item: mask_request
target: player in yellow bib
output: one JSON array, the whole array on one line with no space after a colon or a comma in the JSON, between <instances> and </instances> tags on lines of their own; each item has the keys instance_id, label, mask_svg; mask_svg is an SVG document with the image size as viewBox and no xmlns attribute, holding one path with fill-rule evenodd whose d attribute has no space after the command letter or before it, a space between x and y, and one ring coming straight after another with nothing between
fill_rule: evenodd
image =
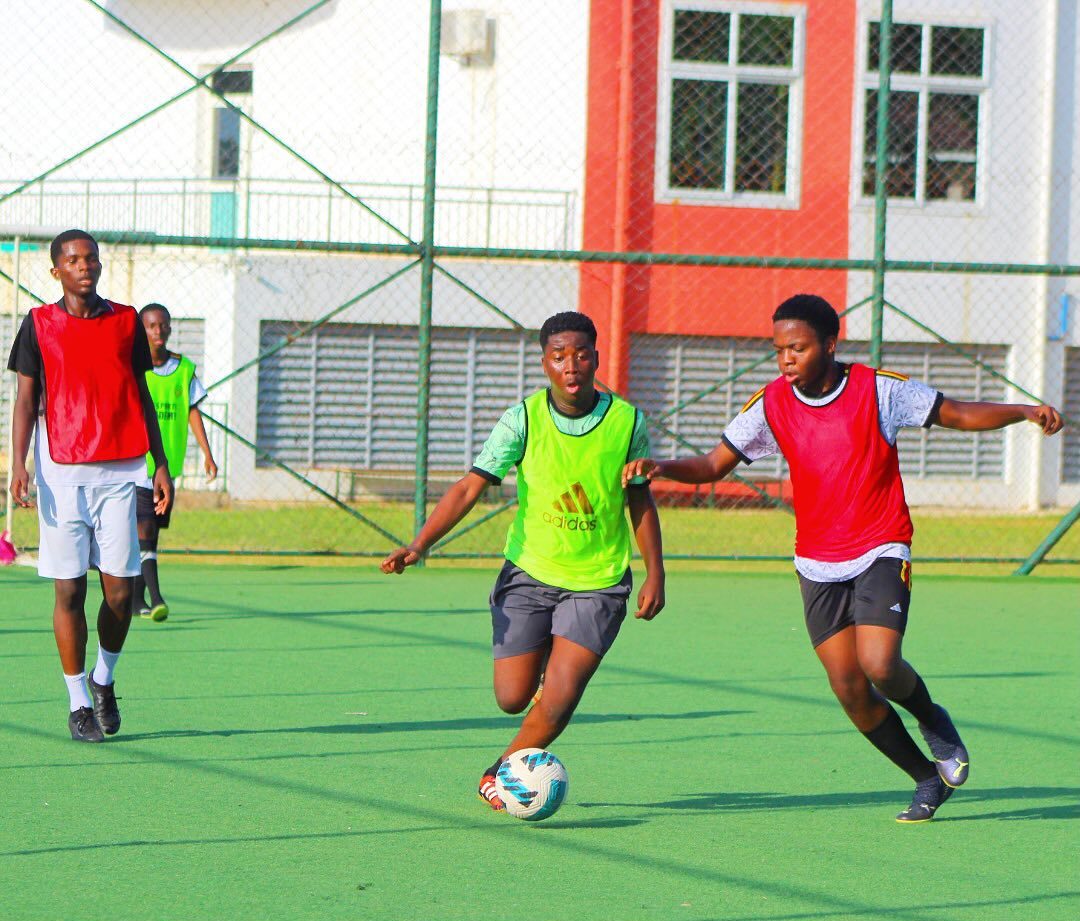
<instances>
[{"instance_id":1,"label":"player in yellow bib","mask_svg":"<svg viewBox=\"0 0 1080 921\"><path fill-rule=\"evenodd\" d=\"M598 363L595 326L585 314L566 312L550 317L541 328L542 366L551 384L505 412L469 472L446 492L412 543L393 552L380 564L384 573L402 573L466 516L487 488L517 465L518 511L506 537L505 562L491 594L495 697L504 712L521 713L534 701L514 738L480 780L479 794L496 811L504 808L493 783L500 763L509 753L525 748L545 748L564 731L588 683L620 630L631 591L631 526L648 574L637 598L636 618L650 621L664 606L665 579L659 518L644 479L622 486L621 473L626 460L648 457L649 446L643 415L627 402L594 386Z\"/></svg>"},{"instance_id":2,"label":"player in yellow bib","mask_svg":"<svg viewBox=\"0 0 1080 921\"><path fill-rule=\"evenodd\" d=\"M163 305L154 303L145 306L139 314L149 342L153 366L145 375L148 390L155 406L170 473L174 479L182 474L187 450L189 425L204 456L204 467L208 482L215 480L218 470L211 451L198 405L208 394L196 375L195 365L188 357L167 350L168 340L171 334L171 315ZM132 599L132 613L161 623L169 616L169 608L160 591L157 562L159 530L169 528L172 506L162 516L155 512L147 482L136 488L136 501L141 573L136 579ZM148 590L150 595L149 603L145 597Z\"/></svg>"}]
</instances>

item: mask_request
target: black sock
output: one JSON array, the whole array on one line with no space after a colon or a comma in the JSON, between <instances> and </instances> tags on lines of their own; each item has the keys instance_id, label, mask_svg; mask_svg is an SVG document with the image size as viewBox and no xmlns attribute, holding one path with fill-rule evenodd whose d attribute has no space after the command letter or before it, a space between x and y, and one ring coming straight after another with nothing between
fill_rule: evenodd
<instances>
[{"instance_id":1,"label":"black sock","mask_svg":"<svg viewBox=\"0 0 1080 921\"><path fill-rule=\"evenodd\" d=\"M150 593L150 600L151 606L155 606L164 603L158 583L157 561L156 558L143 560L141 566L143 579L146 587Z\"/></svg>"},{"instance_id":2,"label":"black sock","mask_svg":"<svg viewBox=\"0 0 1080 921\"><path fill-rule=\"evenodd\" d=\"M131 607L132 614L137 616L142 609L146 607L145 592L146 584L141 574L134 578Z\"/></svg>"},{"instance_id":3,"label":"black sock","mask_svg":"<svg viewBox=\"0 0 1080 921\"><path fill-rule=\"evenodd\" d=\"M866 739L902 770L918 783L937 776L937 770L934 764L923 754L906 729L900 717L893 708L889 706L887 716L875 729L863 733Z\"/></svg>"},{"instance_id":4,"label":"black sock","mask_svg":"<svg viewBox=\"0 0 1080 921\"><path fill-rule=\"evenodd\" d=\"M933 726L937 719L936 708L921 677L917 675L915 687L912 692L906 699L895 701L916 717L921 724L928 726Z\"/></svg>"}]
</instances>

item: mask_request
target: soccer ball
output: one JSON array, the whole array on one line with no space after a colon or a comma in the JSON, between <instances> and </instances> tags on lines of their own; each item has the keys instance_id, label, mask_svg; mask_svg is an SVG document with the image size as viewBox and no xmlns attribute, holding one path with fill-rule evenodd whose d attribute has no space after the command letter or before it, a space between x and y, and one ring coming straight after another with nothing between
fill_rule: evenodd
<instances>
[{"instance_id":1,"label":"soccer ball","mask_svg":"<svg viewBox=\"0 0 1080 921\"><path fill-rule=\"evenodd\" d=\"M563 801L568 790L568 774L562 762L551 752L536 748L527 748L512 753L501 763L496 776L496 789L510 815L528 821L538 821L549 817L555 813Z\"/></svg>"}]
</instances>

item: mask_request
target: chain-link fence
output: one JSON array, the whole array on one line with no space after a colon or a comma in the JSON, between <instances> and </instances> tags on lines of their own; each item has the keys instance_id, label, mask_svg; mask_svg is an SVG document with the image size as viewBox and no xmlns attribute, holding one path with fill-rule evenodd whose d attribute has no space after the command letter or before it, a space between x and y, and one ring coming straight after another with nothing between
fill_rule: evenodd
<instances>
[{"instance_id":1,"label":"chain-link fence","mask_svg":"<svg viewBox=\"0 0 1080 921\"><path fill-rule=\"evenodd\" d=\"M777 303L799 290L821 293L844 313L840 355L916 376L956 399L1047 400L1080 417L1080 336L1076 331L1076 109L1075 10L1070 4L937 3L931 16L892 15L892 4L766 3L755 0L557 0L544 4L418 0L241 0L219 5L200 0L10 0L0 108L0 272L8 342L27 307L57 298L46 247L54 232L77 225L98 236L106 268L98 290L121 303L163 302L174 314L171 348L193 358L210 395L202 406L221 477L208 486L193 442L167 547L197 551L379 554L411 533L443 488L466 471L503 409L544 383L534 331L548 314L574 307L590 314L600 330L601 379L648 412L653 450L660 457L712 449L729 419L774 374L769 318ZM1031 425L978 434L907 429L899 442L920 558L1023 560L1080 499L1080 430L1072 423L1059 438L1042 439ZM764 460L709 488L656 487L671 555L741 559L789 557L793 530L786 468ZM438 553L497 555L515 500L511 475ZM1049 549L1049 561L1080 560L1076 528ZM14 532L20 546L36 543L34 518L19 513Z\"/></svg>"}]
</instances>

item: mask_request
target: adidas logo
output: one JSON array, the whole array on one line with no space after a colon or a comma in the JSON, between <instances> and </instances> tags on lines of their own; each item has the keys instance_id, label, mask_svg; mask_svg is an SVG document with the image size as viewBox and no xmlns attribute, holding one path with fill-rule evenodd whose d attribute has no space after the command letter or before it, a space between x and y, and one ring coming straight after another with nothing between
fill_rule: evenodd
<instances>
[{"instance_id":1,"label":"adidas logo","mask_svg":"<svg viewBox=\"0 0 1080 921\"><path fill-rule=\"evenodd\" d=\"M547 523L561 529L581 531L595 530L597 526L594 507L580 482L576 482L551 504L556 514L547 511L543 512L543 520ZM586 517L569 517L579 515Z\"/></svg>"},{"instance_id":2,"label":"adidas logo","mask_svg":"<svg viewBox=\"0 0 1080 921\"><path fill-rule=\"evenodd\" d=\"M897 602L892 605L889 610L898 613L902 613L901 605Z\"/></svg>"},{"instance_id":3,"label":"adidas logo","mask_svg":"<svg viewBox=\"0 0 1080 921\"><path fill-rule=\"evenodd\" d=\"M582 485L578 481L557 500L552 504L556 512L580 513L587 515L594 515L595 511Z\"/></svg>"}]
</instances>

